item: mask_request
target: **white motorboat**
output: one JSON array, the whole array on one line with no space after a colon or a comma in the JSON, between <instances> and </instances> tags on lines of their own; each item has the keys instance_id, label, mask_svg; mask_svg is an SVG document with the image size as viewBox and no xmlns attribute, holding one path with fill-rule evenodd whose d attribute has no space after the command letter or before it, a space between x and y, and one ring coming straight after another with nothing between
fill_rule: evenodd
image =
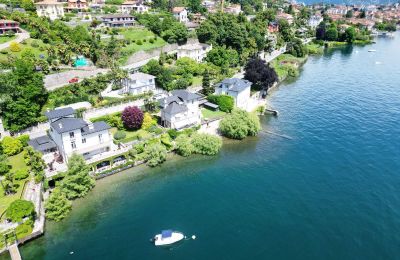
<instances>
[{"instance_id":1,"label":"white motorboat","mask_svg":"<svg viewBox=\"0 0 400 260\"><path fill-rule=\"evenodd\" d=\"M373 49L369 49L371 50L368 50L368 52L375 52L377 51Z\"/></svg>"},{"instance_id":2,"label":"white motorboat","mask_svg":"<svg viewBox=\"0 0 400 260\"><path fill-rule=\"evenodd\" d=\"M164 230L160 233L162 234L157 234L153 239L155 246L161 246L170 245L178 242L184 239L185 238L184 234L183 234L180 232L169 230Z\"/></svg>"}]
</instances>

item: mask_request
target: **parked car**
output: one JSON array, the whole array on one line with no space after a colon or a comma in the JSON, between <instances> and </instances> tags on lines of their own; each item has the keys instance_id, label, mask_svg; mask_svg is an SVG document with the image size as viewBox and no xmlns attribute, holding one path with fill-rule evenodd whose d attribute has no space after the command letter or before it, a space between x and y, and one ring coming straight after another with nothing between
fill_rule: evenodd
<instances>
[{"instance_id":1,"label":"parked car","mask_svg":"<svg viewBox=\"0 0 400 260\"><path fill-rule=\"evenodd\" d=\"M76 83L80 80L79 79L78 77L75 77L71 79L67 82L72 83Z\"/></svg>"}]
</instances>

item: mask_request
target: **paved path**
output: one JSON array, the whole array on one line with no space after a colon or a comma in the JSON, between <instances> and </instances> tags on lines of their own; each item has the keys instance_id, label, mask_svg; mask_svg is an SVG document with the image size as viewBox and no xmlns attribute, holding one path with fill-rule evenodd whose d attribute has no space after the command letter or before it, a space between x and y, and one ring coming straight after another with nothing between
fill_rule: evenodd
<instances>
[{"instance_id":1,"label":"paved path","mask_svg":"<svg viewBox=\"0 0 400 260\"><path fill-rule=\"evenodd\" d=\"M12 245L9 248L9 252L12 260L22 260L17 244L16 243Z\"/></svg>"},{"instance_id":2,"label":"paved path","mask_svg":"<svg viewBox=\"0 0 400 260\"><path fill-rule=\"evenodd\" d=\"M24 31L21 33L14 34L16 35L16 39L0 44L0 50L2 50L10 47L11 42L15 42L20 43L25 40L30 38L30 34L28 32Z\"/></svg>"},{"instance_id":3,"label":"paved path","mask_svg":"<svg viewBox=\"0 0 400 260\"><path fill-rule=\"evenodd\" d=\"M79 70L73 70L52 74L46 75L44 81L44 82L46 89L50 91L53 90L60 88L69 84L69 80L73 78L78 77L80 82L83 78L88 78L96 76L98 74L104 74L108 72L110 70L106 69L96 68L90 67L90 68Z\"/></svg>"}]
</instances>

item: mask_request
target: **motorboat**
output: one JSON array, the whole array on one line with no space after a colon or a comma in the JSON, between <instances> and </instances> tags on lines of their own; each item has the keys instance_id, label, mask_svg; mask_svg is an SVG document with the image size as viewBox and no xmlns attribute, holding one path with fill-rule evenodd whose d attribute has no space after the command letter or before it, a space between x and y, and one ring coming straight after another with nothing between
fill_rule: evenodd
<instances>
[{"instance_id":1,"label":"motorboat","mask_svg":"<svg viewBox=\"0 0 400 260\"><path fill-rule=\"evenodd\" d=\"M368 50L368 52L376 52L376 50L375 49L372 49Z\"/></svg>"},{"instance_id":2,"label":"motorboat","mask_svg":"<svg viewBox=\"0 0 400 260\"><path fill-rule=\"evenodd\" d=\"M184 239L185 237L183 233L175 231L169 230L164 230L159 234L155 235L155 237L151 240L154 241L155 246L161 246L170 245L178 242Z\"/></svg>"}]
</instances>

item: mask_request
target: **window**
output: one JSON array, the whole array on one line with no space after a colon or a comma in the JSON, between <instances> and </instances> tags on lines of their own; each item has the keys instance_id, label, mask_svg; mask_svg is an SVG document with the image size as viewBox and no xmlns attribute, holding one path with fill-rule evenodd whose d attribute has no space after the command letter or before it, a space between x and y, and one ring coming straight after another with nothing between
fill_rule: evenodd
<instances>
[{"instance_id":1,"label":"window","mask_svg":"<svg viewBox=\"0 0 400 260\"><path fill-rule=\"evenodd\" d=\"M70 134L69 132L70 138L74 138L74 132L70 132Z\"/></svg>"},{"instance_id":2,"label":"window","mask_svg":"<svg viewBox=\"0 0 400 260\"><path fill-rule=\"evenodd\" d=\"M83 144L86 143L86 138L82 138L82 142Z\"/></svg>"},{"instance_id":3,"label":"window","mask_svg":"<svg viewBox=\"0 0 400 260\"><path fill-rule=\"evenodd\" d=\"M72 141L71 144L72 149L76 149L76 145L75 141Z\"/></svg>"},{"instance_id":4,"label":"window","mask_svg":"<svg viewBox=\"0 0 400 260\"><path fill-rule=\"evenodd\" d=\"M99 139L99 142L102 143L103 141L102 134L100 134L98 135Z\"/></svg>"}]
</instances>

